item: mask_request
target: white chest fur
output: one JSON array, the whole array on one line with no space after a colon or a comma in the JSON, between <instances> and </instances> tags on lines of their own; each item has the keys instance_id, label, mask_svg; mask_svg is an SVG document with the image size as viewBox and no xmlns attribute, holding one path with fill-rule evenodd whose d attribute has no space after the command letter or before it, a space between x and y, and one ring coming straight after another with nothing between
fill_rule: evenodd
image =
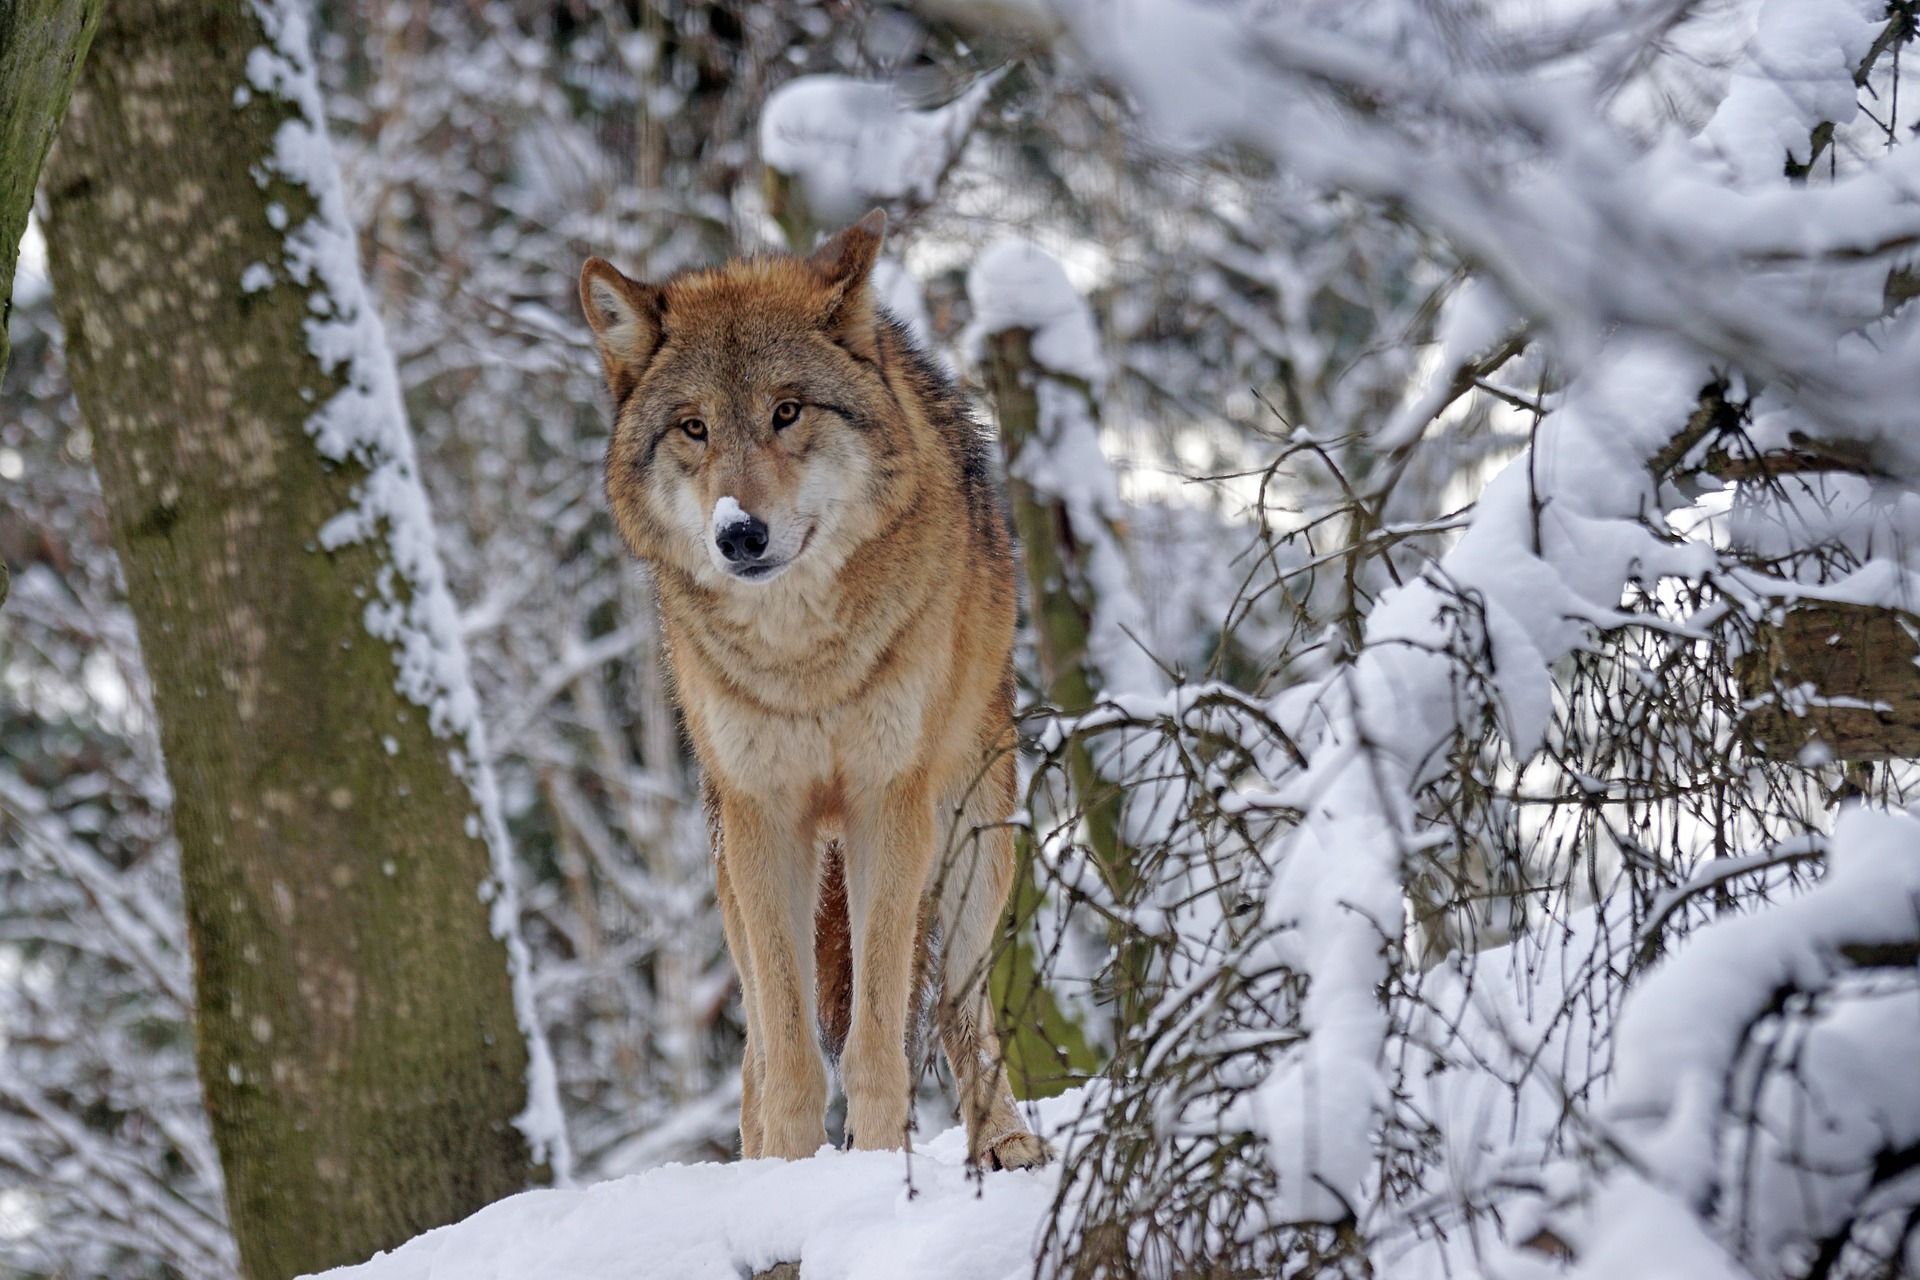
<instances>
[{"instance_id":1,"label":"white chest fur","mask_svg":"<svg viewBox=\"0 0 1920 1280\"><path fill-rule=\"evenodd\" d=\"M881 785L923 764L928 744L928 711L939 673L930 663L916 662L889 666L850 698L806 711L783 711L752 696L709 686L688 689L687 712L693 722L705 766L722 774L734 786L762 793L771 791L803 793L835 778L861 789Z\"/></svg>"}]
</instances>

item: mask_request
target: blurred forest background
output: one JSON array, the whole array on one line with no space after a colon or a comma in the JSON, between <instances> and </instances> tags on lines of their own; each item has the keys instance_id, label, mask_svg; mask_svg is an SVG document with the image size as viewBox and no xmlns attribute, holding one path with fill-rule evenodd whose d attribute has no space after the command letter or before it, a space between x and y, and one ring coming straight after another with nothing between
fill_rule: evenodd
<instances>
[{"instance_id":1,"label":"blurred forest background","mask_svg":"<svg viewBox=\"0 0 1920 1280\"><path fill-rule=\"evenodd\" d=\"M751 249L799 248L877 202L890 210L884 295L963 378L1015 454L1025 432L1043 445L1013 476L1021 535L1048 562L1021 646L1033 863L1002 972L1025 1090L1046 1094L1128 1063L1089 1107L1109 1128L1068 1167L1079 1216L1049 1246L1129 1275L1087 1224L1127 1219L1139 1185L1156 1187L1149 1257L1190 1258L1202 1225L1242 1241L1244 1266L1330 1266L1470 1221L1512 1187L1486 1168L1452 1200L1429 1177L1451 1148L1420 1081L1501 1051L1449 1039L1476 953L1499 948L1498 986L1550 1032L1553 1085L1572 1116L1612 1065L1612 1017L1638 977L1701 923L1796 895L1816 878L1841 798L1906 802L1915 748L1770 750L1737 674L1816 537L1765 558L1728 531L1735 481L1765 474L1764 390L1792 384L1764 333L1750 374L1734 364L1750 280L1861 272L1911 330L1911 232L1874 224L1886 247L1675 245L1624 216L1560 277L1551 241L1524 242L1498 168L1570 137L1512 106L1425 101L1335 60L1274 58L1363 132L1406 116L1392 180L1241 136L1196 150L1164 93L1060 54L1048 24L927 4L320 0L316 56L365 276L387 328L483 715L520 887L519 910L579 1182L733 1152L740 1020L715 904L696 774L671 708L646 576L623 555L600 493L608 409L574 291L580 261L597 253L644 280ZM35 228L22 257L0 413L0 554L14 577L0 620L0 1276L225 1277L238 1271L193 1055L191 981L174 832L149 687ZM1696 549L1594 606L1524 716L1470 583L1435 646L1452 675L1406 696L1412 723L1439 706L1449 728L1379 811L1417 839L1391 857L1389 956L1346 988L1387 1003L1364 1174L1378 1210L1257 1212L1274 1174L1241 1143L1246 1100L1300 1018L1314 937L1259 905L1286 878L1285 835L1305 821L1298 781L1324 718L1281 695L1331 684L1380 638L1373 606L1456 549L1487 480L1581 402L1576 377L1617 329L1639 324L1692 343L1670 455L1642 520L1664 546ZM1523 79L1630 44L1595 120L1636 147L1697 134L1750 66L1760 6L1716 2L1511 18L1476 11L1353 36ZM1911 149L1914 95L1896 87L1914 16L1903 4L1854 6L1872 56L1839 76L1860 109L1780 108L1787 165L1767 179L1802 192ZM989 248L1015 235L1086 305L1091 361L1048 361L983 316ZM1895 1167L1871 1183L1874 1230L1835 1246L1862 1275L1907 1275L1920 1193ZM1602 286L1604 253L1632 250L1645 277L1688 282L1637 311ZM1159 1120L1204 1096L1229 1123L1143 1158ZM1581 1123L1550 1121L1541 1146L1601 1172L1620 1154ZM1472 210L1468 144L1484 148L1487 238L1457 234ZM1893 158L1887 207L1911 217L1914 165ZM1301 880L1288 890L1339 915L1344 886ZM1873 469L1842 460L1907 492L1906 455L1894 446ZM1150 1012L1113 996L1148 972L1164 1000ZM1884 981L1913 983L1912 962L1889 950ZM1511 1103L1527 1070L1489 1069ZM1722 312L1688 309L1730 279ZM945 1125L940 1079L928 1077L926 1106ZM1580 271L1595 305L1567 310ZM1048 581L1075 607L1051 617Z\"/></svg>"}]
</instances>

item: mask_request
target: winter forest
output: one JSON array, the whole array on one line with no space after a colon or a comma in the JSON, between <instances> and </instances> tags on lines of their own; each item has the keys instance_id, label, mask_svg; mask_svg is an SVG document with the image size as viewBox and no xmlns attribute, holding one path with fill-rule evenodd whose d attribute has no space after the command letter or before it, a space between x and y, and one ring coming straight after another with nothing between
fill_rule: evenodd
<instances>
[{"instance_id":1,"label":"winter forest","mask_svg":"<svg viewBox=\"0 0 1920 1280\"><path fill-rule=\"evenodd\" d=\"M1915 0L765 0L7 0L0 12L0 955L0 1279L598 1280L1441 1277L1801 1280L1920 1277L1920 109ZM753 254L803 254L877 207L887 224L869 288L966 398L1017 546L1014 716L1017 866L983 982L1018 1111L1054 1154L1032 1170L972 1161L953 1062L928 1051L904 1150L858 1150L836 1080L820 1152L801 1159L743 1158L743 1060L757 1061L656 581L609 515L610 396L577 282L590 255L643 282Z\"/></svg>"}]
</instances>

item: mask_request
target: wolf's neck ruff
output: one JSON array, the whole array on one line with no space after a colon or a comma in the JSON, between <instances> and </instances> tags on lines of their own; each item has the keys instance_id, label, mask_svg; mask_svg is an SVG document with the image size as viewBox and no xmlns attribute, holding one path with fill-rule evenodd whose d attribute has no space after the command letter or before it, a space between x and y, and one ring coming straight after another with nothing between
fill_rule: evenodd
<instances>
[{"instance_id":1,"label":"wolf's neck ruff","mask_svg":"<svg viewBox=\"0 0 1920 1280\"><path fill-rule=\"evenodd\" d=\"M989 483L984 440L954 387L873 303L869 278L885 222L876 211L805 258L755 258L645 286L595 259L582 272L582 296L618 407L607 457L607 491L617 525L633 552L653 565L677 695L706 777L722 910L748 1022L741 1125L746 1155L809 1155L822 1141L826 1076L809 1028L816 1018L846 1038L842 1061L851 1143L876 1149L904 1145L913 1082L904 1047L913 989L937 981L941 1041L958 1079L973 1159L999 1167L1039 1163L1047 1150L1022 1124L1007 1088L984 977L1013 872L1012 652L1016 582L1007 527ZM822 902L822 848L832 839L839 853ZM945 945L930 957L925 938L937 930Z\"/></svg>"}]
</instances>

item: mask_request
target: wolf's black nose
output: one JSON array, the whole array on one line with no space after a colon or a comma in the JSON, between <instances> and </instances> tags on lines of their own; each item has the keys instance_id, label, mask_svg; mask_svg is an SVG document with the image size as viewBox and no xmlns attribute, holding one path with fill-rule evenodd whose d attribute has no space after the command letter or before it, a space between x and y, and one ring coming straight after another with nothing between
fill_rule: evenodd
<instances>
[{"instance_id":1,"label":"wolf's black nose","mask_svg":"<svg viewBox=\"0 0 1920 1280\"><path fill-rule=\"evenodd\" d=\"M728 525L717 532L714 539L725 560L736 562L756 560L764 556L769 546L768 529L765 523L751 515Z\"/></svg>"}]
</instances>

